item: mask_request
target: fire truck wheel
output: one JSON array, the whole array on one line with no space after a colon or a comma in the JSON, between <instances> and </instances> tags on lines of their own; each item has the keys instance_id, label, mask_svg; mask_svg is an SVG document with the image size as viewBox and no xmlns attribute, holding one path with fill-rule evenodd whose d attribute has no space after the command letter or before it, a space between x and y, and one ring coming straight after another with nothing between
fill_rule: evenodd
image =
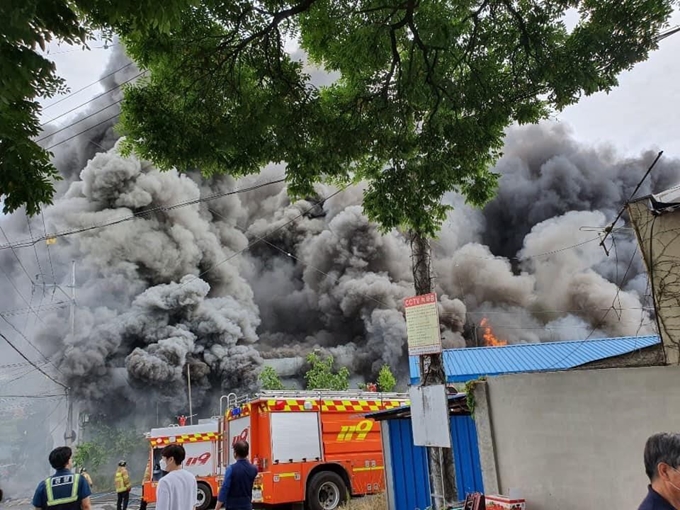
<instances>
[{"instance_id":1,"label":"fire truck wheel","mask_svg":"<svg viewBox=\"0 0 680 510\"><path fill-rule=\"evenodd\" d=\"M349 499L349 494L345 483L341 476L334 472L330 471L322 471L315 474L309 482L306 501L308 510L336 510L345 502Z\"/></svg>"},{"instance_id":2,"label":"fire truck wheel","mask_svg":"<svg viewBox=\"0 0 680 510\"><path fill-rule=\"evenodd\" d=\"M210 488L207 484L203 483L198 483L197 486L198 487L197 494L197 500L198 504L195 510L206 510L209 508L212 501L212 493Z\"/></svg>"}]
</instances>

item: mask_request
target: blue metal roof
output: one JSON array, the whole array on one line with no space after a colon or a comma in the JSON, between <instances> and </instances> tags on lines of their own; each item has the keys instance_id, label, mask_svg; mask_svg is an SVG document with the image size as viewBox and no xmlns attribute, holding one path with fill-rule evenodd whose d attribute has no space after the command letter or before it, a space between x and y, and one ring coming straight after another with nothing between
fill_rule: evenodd
<instances>
[{"instance_id":1,"label":"blue metal roof","mask_svg":"<svg viewBox=\"0 0 680 510\"><path fill-rule=\"evenodd\" d=\"M641 336L637 337L608 338L587 340L516 344L498 347L461 348L444 350L443 355L447 379L450 383L463 382L481 377L514 373L567 370L588 363L625 354L661 343L659 336ZM417 384L419 380L418 357L409 357L411 384Z\"/></svg>"}]
</instances>

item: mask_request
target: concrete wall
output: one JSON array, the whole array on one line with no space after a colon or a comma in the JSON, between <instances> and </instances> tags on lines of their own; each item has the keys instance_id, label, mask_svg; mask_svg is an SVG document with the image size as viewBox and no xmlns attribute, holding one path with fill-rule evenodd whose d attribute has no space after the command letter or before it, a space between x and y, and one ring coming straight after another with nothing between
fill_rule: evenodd
<instances>
[{"instance_id":1,"label":"concrete wall","mask_svg":"<svg viewBox=\"0 0 680 510\"><path fill-rule=\"evenodd\" d=\"M677 312L678 308L680 291L680 237L678 233L680 226L680 211L675 211L657 215L652 214L649 201L645 198L628 204L627 209L639 243L641 253L647 268L647 273L651 279L657 325L664 347L666 363L670 365L680 365L680 317Z\"/></svg>"},{"instance_id":2,"label":"concrete wall","mask_svg":"<svg viewBox=\"0 0 680 510\"><path fill-rule=\"evenodd\" d=\"M663 431L680 431L680 366L643 367L509 375L490 379L475 388L475 418L478 434L485 489L488 494L496 488L505 495L516 489L527 501L527 510L582 510L607 508L636 509L645 494L648 481L645 475L642 458L645 441L653 433Z\"/></svg>"}]
</instances>

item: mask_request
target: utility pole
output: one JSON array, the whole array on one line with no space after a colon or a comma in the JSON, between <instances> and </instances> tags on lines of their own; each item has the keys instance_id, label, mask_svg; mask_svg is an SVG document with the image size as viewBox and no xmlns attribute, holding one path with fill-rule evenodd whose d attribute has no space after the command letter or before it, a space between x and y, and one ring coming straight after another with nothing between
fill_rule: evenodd
<instances>
[{"instance_id":1,"label":"utility pole","mask_svg":"<svg viewBox=\"0 0 680 510\"><path fill-rule=\"evenodd\" d=\"M71 287L71 310L70 314L71 322L71 332L72 336L75 336L75 329L76 295L76 262L74 259L72 262Z\"/></svg>"},{"instance_id":2,"label":"utility pole","mask_svg":"<svg viewBox=\"0 0 680 510\"><path fill-rule=\"evenodd\" d=\"M70 296L55 280L51 283L45 283L45 274L39 274L36 280L43 280L41 285L44 289L51 287L53 291L58 290L66 296L70 301L70 330L72 336L75 336L76 316L76 261L72 259L71 270L71 291ZM64 433L65 446L72 446L76 438L75 426L73 418L74 410L72 393L71 388L65 388L65 396L67 403L67 410L66 429Z\"/></svg>"},{"instance_id":3,"label":"utility pole","mask_svg":"<svg viewBox=\"0 0 680 510\"><path fill-rule=\"evenodd\" d=\"M75 439L74 435L73 420L73 400L72 400L70 388L66 389L67 408L67 412L66 429L64 435L65 445L70 447L74 445L73 444Z\"/></svg>"},{"instance_id":4,"label":"utility pole","mask_svg":"<svg viewBox=\"0 0 680 510\"><path fill-rule=\"evenodd\" d=\"M192 405L191 384L190 369L190 365L187 361L186 368L187 366L187 378L188 390L189 412L190 424L193 425L193 414Z\"/></svg>"},{"instance_id":5,"label":"utility pole","mask_svg":"<svg viewBox=\"0 0 680 510\"><path fill-rule=\"evenodd\" d=\"M438 510L445 510L456 501L455 468L452 449L439 447L427 447L428 452L430 476L430 483L433 499L433 509ZM430 245L427 239L419 233L414 233L411 241L412 245L412 266L416 295L424 295L432 292L433 287L430 261L431 257ZM442 354L432 354L425 356L420 356L420 378L422 386L435 385L446 385L446 377Z\"/></svg>"},{"instance_id":6,"label":"utility pole","mask_svg":"<svg viewBox=\"0 0 680 510\"><path fill-rule=\"evenodd\" d=\"M73 400L70 389L69 387L66 391L67 405L67 417L66 430L64 436L66 442L66 446L72 446L75 439L75 435L73 419ZM70 316L71 332L72 336L75 336L75 324L76 302L76 263L74 259L72 262L71 287L71 301Z\"/></svg>"}]
</instances>

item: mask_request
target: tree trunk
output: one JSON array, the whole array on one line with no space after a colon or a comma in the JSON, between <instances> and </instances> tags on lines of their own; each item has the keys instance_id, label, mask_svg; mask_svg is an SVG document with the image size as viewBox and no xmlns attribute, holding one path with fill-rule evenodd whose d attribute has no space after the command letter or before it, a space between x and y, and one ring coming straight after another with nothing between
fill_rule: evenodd
<instances>
[{"instance_id":1,"label":"tree trunk","mask_svg":"<svg viewBox=\"0 0 680 510\"><path fill-rule=\"evenodd\" d=\"M430 474L430 483L433 496L433 509L438 510L444 510L451 507L457 500L457 494L455 480L455 469L452 449L431 447L428 451ZM412 266L416 295L428 294L433 291L430 261L431 261L430 245L427 239L418 233L414 233L411 240L412 248ZM421 385L438 385L446 383L446 378L442 355L420 356Z\"/></svg>"}]
</instances>

